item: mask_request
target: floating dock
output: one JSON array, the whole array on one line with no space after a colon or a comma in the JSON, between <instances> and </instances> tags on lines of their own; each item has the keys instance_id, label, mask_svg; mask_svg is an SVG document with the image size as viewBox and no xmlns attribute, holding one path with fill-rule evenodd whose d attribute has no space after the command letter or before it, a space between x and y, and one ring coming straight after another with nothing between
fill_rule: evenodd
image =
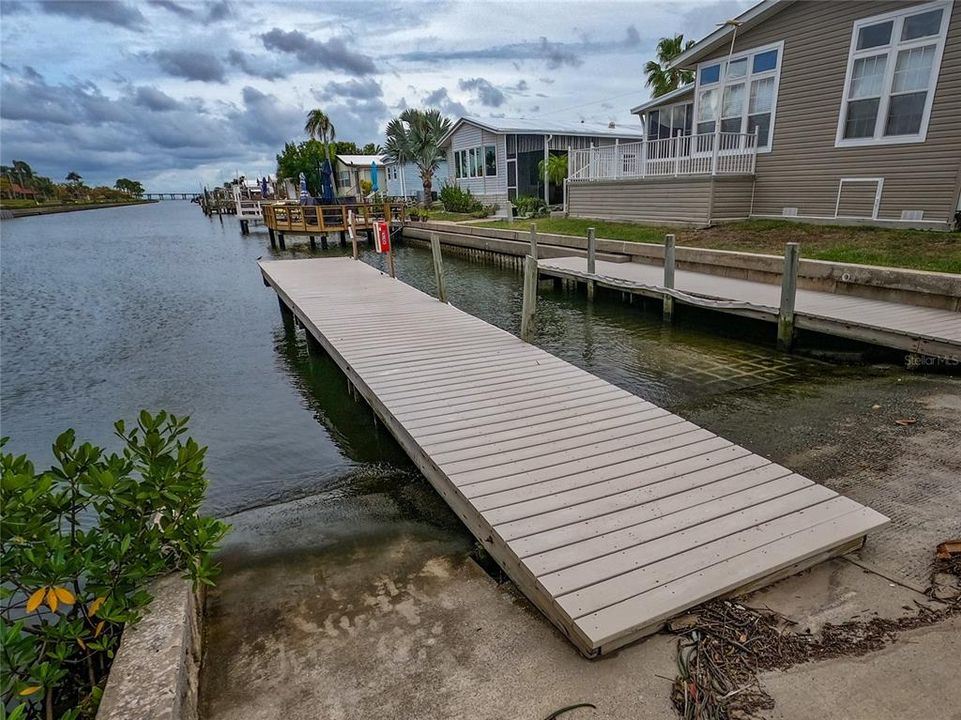
<instances>
[{"instance_id":1,"label":"floating dock","mask_svg":"<svg viewBox=\"0 0 961 720\"><path fill-rule=\"evenodd\" d=\"M671 617L714 597L758 587L859 546L868 532L887 523L887 518L568 363L508 333L350 258L259 262L265 282L277 292L283 312L294 315L312 339L330 355L443 498L522 591L587 657L603 654L657 630Z\"/></svg>"},{"instance_id":2,"label":"floating dock","mask_svg":"<svg viewBox=\"0 0 961 720\"><path fill-rule=\"evenodd\" d=\"M961 358L961 313L951 310L918 306L813 290L797 289L794 316L795 327L925 355L948 358ZM668 293L677 302L773 322L778 321L781 287L777 285L682 270L676 270L674 289L665 289L663 267L638 263L614 263L597 259L594 274L589 274L585 258L569 256L538 260L538 270L541 275L573 279L582 282L592 281L600 286L662 299Z\"/></svg>"}]
</instances>

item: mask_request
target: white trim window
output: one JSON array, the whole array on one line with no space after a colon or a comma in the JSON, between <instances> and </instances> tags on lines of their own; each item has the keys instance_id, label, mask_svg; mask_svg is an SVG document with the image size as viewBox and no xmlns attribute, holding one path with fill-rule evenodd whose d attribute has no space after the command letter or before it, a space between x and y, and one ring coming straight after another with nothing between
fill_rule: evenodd
<instances>
[{"instance_id":1,"label":"white trim window","mask_svg":"<svg viewBox=\"0 0 961 720\"><path fill-rule=\"evenodd\" d=\"M783 41L733 54L730 58L715 59L698 64L695 94L695 130L698 135L708 135L716 132L757 134L759 152L769 151L772 145L777 96L783 56ZM729 135L721 149L730 149L731 140ZM716 124L720 119L720 129Z\"/></svg>"},{"instance_id":2,"label":"white trim window","mask_svg":"<svg viewBox=\"0 0 961 720\"><path fill-rule=\"evenodd\" d=\"M649 141L671 138L680 135L685 137L692 134L693 101L686 101L679 103L668 105L647 111L646 136Z\"/></svg>"},{"instance_id":3,"label":"white trim window","mask_svg":"<svg viewBox=\"0 0 961 720\"><path fill-rule=\"evenodd\" d=\"M497 175L496 152L496 145L485 145L472 148L454 151L455 163L455 178L463 178L493 177Z\"/></svg>"},{"instance_id":4,"label":"white trim window","mask_svg":"<svg viewBox=\"0 0 961 720\"><path fill-rule=\"evenodd\" d=\"M856 21L852 32L843 97L836 137L836 146L851 146L921 142L925 140L952 7L952 0L947 0L908 8Z\"/></svg>"}]
</instances>

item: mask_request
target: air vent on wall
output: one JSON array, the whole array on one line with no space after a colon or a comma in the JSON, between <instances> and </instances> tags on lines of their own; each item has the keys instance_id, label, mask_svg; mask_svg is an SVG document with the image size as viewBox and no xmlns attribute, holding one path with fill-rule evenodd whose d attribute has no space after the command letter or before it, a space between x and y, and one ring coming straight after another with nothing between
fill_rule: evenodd
<instances>
[{"instance_id":1,"label":"air vent on wall","mask_svg":"<svg viewBox=\"0 0 961 720\"><path fill-rule=\"evenodd\" d=\"M782 216L789 217L794 217L798 215L798 207L782 207Z\"/></svg>"},{"instance_id":2,"label":"air vent on wall","mask_svg":"<svg viewBox=\"0 0 961 720\"><path fill-rule=\"evenodd\" d=\"M923 216L923 211L919 210L902 210L901 215L901 220L906 221L918 221L922 220Z\"/></svg>"}]
</instances>

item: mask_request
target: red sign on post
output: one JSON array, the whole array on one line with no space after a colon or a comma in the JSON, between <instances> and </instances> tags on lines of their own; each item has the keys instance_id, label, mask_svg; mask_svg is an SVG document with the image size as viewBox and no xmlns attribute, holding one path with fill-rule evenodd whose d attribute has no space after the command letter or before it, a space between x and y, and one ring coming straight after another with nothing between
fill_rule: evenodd
<instances>
[{"instance_id":1,"label":"red sign on post","mask_svg":"<svg viewBox=\"0 0 961 720\"><path fill-rule=\"evenodd\" d=\"M387 222L379 221L374 223L374 230L375 248L378 253L390 253L390 237L389 226Z\"/></svg>"}]
</instances>

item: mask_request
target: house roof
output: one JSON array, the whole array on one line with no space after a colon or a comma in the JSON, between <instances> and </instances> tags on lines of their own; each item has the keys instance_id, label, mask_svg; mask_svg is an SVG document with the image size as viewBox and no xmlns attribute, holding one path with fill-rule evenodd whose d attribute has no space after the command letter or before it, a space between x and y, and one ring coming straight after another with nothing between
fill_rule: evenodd
<instances>
[{"instance_id":1,"label":"house roof","mask_svg":"<svg viewBox=\"0 0 961 720\"><path fill-rule=\"evenodd\" d=\"M736 24L739 34L761 23L774 14L786 8L794 0L764 0L733 19L735 25L724 23L719 28L696 43L691 48L677 56L670 64L670 68L692 68L701 60L711 53L724 46L729 40Z\"/></svg>"},{"instance_id":2,"label":"house roof","mask_svg":"<svg viewBox=\"0 0 961 720\"><path fill-rule=\"evenodd\" d=\"M690 83L658 97L654 98L631 109L631 114L639 114L651 108L672 103L688 95L693 95L694 84Z\"/></svg>"},{"instance_id":3,"label":"house roof","mask_svg":"<svg viewBox=\"0 0 961 720\"><path fill-rule=\"evenodd\" d=\"M386 165L386 159L384 155L362 155L364 154L355 155L345 154L337 156L337 160L348 166L360 166L369 167L372 162L380 166Z\"/></svg>"},{"instance_id":4,"label":"house roof","mask_svg":"<svg viewBox=\"0 0 961 720\"><path fill-rule=\"evenodd\" d=\"M548 134L569 135L598 137L639 138L643 136L642 128L634 126L618 126L611 128L608 123L589 122L557 121L538 119L514 118L479 118L466 116L459 119L441 141L441 145L446 144L457 129L466 123L479 127L493 133L504 134L512 133L541 135Z\"/></svg>"}]
</instances>

